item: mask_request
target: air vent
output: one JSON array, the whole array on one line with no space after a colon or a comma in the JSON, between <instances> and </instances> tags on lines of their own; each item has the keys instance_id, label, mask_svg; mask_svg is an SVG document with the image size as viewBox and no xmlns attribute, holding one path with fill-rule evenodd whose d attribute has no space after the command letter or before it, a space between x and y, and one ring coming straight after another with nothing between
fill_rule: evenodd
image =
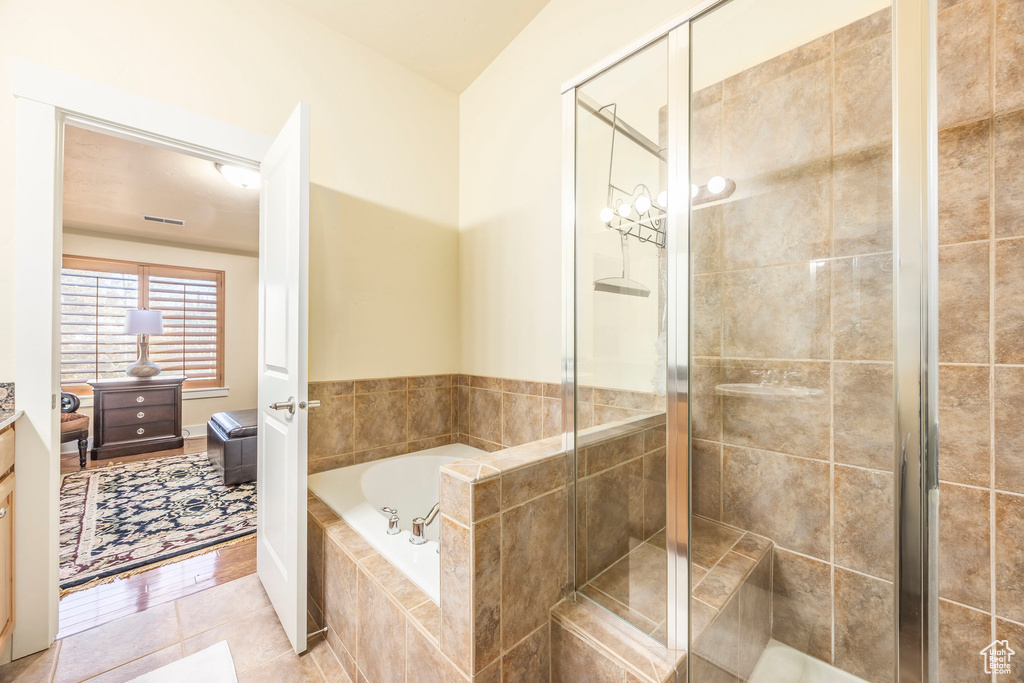
<instances>
[{"instance_id":1,"label":"air vent","mask_svg":"<svg viewBox=\"0 0 1024 683\"><path fill-rule=\"evenodd\" d=\"M184 226L186 220L161 217L149 215L142 215L143 220L151 222L160 223L178 226Z\"/></svg>"}]
</instances>

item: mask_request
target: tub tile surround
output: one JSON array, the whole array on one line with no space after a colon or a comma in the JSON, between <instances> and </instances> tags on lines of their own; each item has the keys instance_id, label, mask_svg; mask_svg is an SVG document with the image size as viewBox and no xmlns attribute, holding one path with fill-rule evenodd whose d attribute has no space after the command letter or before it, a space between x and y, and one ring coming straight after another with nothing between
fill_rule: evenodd
<instances>
[{"instance_id":1,"label":"tub tile surround","mask_svg":"<svg viewBox=\"0 0 1024 683\"><path fill-rule=\"evenodd\" d=\"M309 473L315 473L453 443L455 426L458 420L453 376L449 374L348 381L310 382L309 399L321 400L321 406L309 412Z\"/></svg>"},{"instance_id":2,"label":"tub tile surround","mask_svg":"<svg viewBox=\"0 0 1024 683\"><path fill-rule=\"evenodd\" d=\"M569 571L567 458L560 437L553 437L441 467L441 625L440 642L442 651L468 672L478 673L496 665L509 671L526 665L547 668L547 663L522 664L542 652L538 642L547 639L550 609L570 591Z\"/></svg>"},{"instance_id":3,"label":"tub tile surround","mask_svg":"<svg viewBox=\"0 0 1024 683\"><path fill-rule=\"evenodd\" d=\"M309 536L309 599L311 616L329 628L327 641L352 680L414 680L434 672L415 671L412 662L429 662L450 681L547 680L554 653L562 653L554 635L552 609L570 594L572 580L567 532L571 486L567 479L568 458L559 435L442 466L440 480L441 599L437 605L319 499L310 494L308 509ZM616 460L605 444L639 440L642 455L658 450L652 445L664 442L664 413L644 415L580 432L584 451L607 470ZM650 565L657 554L664 570L664 534L654 533L624 549L628 559L631 549ZM654 641L644 637L642 651L661 652L659 670L672 671L676 662ZM664 597L651 593L642 608L650 613L664 606ZM367 643L376 643L388 634L406 633L404 641L391 636L386 648L372 652ZM649 682L667 680L646 664L638 680ZM612 572L604 588L616 595ZM642 534L644 516L637 516Z\"/></svg>"},{"instance_id":4,"label":"tub tile surround","mask_svg":"<svg viewBox=\"0 0 1024 683\"><path fill-rule=\"evenodd\" d=\"M321 577L318 581L309 580L308 610L319 627L327 626L327 641L345 673L352 681L365 680L377 682L419 680L416 676L430 675L430 680L468 681L441 652L438 646L438 609L428 596L319 499L310 494L308 512L309 534L309 573ZM429 663L429 673L420 670Z\"/></svg>"},{"instance_id":5,"label":"tub tile surround","mask_svg":"<svg viewBox=\"0 0 1024 683\"><path fill-rule=\"evenodd\" d=\"M309 413L309 473L315 473L458 442L492 452L560 435L562 431L561 384L479 376L443 374L436 375L319 382L309 383L309 398L321 400L321 406ZM650 393L606 388L582 387L577 404L581 428L602 425L664 409L664 399Z\"/></svg>"}]
</instances>

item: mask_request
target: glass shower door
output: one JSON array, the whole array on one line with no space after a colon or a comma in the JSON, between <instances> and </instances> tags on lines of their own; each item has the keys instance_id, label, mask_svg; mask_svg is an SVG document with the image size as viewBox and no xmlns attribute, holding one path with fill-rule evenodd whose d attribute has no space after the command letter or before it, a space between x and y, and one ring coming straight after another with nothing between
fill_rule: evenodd
<instances>
[{"instance_id":1,"label":"glass shower door","mask_svg":"<svg viewBox=\"0 0 1024 683\"><path fill-rule=\"evenodd\" d=\"M575 523L577 596L623 619L628 625L663 644L667 640L666 492L666 314L668 303L665 254L667 189L667 39L662 39L575 88L575 117L574 331L575 343Z\"/></svg>"},{"instance_id":2,"label":"glass shower door","mask_svg":"<svg viewBox=\"0 0 1024 683\"><path fill-rule=\"evenodd\" d=\"M751 680L893 680L895 670L893 194L892 17L887 1L733 0L691 22L690 223L691 594L689 602L692 682Z\"/></svg>"}]
</instances>

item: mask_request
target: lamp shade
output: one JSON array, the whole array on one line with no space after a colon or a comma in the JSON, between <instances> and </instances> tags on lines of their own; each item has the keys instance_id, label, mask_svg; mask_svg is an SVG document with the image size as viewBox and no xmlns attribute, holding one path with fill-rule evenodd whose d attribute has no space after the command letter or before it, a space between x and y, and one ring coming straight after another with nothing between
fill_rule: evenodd
<instances>
[{"instance_id":1,"label":"lamp shade","mask_svg":"<svg viewBox=\"0 0 1024 683\"><path fill-rule=\"evenodd\" d=\"M144 310L132 310L126 311L125 322L123 330L123 334L140 334L159 335L164 333L163 327L162 314L160 311L142 309Z\"/></svg>"}]
</instances>

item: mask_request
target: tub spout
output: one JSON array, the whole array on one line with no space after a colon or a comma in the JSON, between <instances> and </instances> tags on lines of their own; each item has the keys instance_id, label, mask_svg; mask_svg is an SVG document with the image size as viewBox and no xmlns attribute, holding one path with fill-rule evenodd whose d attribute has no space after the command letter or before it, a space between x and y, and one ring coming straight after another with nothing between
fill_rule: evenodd
<instances>
[{"instance_id":1,"label":"tub spout","mask_svg":"<svg viewBox=\"0 0 1024 683\"><path fill-rule=\"evenodd\" d=\"M426 527L430 525L435 519L439 512L440 506L439 501L430 510L426 518L422 517L417 517L412 520L412 531L409 542L417 545L424 544L427 542L425 535Z\"/></svg>"}]
</instances>

